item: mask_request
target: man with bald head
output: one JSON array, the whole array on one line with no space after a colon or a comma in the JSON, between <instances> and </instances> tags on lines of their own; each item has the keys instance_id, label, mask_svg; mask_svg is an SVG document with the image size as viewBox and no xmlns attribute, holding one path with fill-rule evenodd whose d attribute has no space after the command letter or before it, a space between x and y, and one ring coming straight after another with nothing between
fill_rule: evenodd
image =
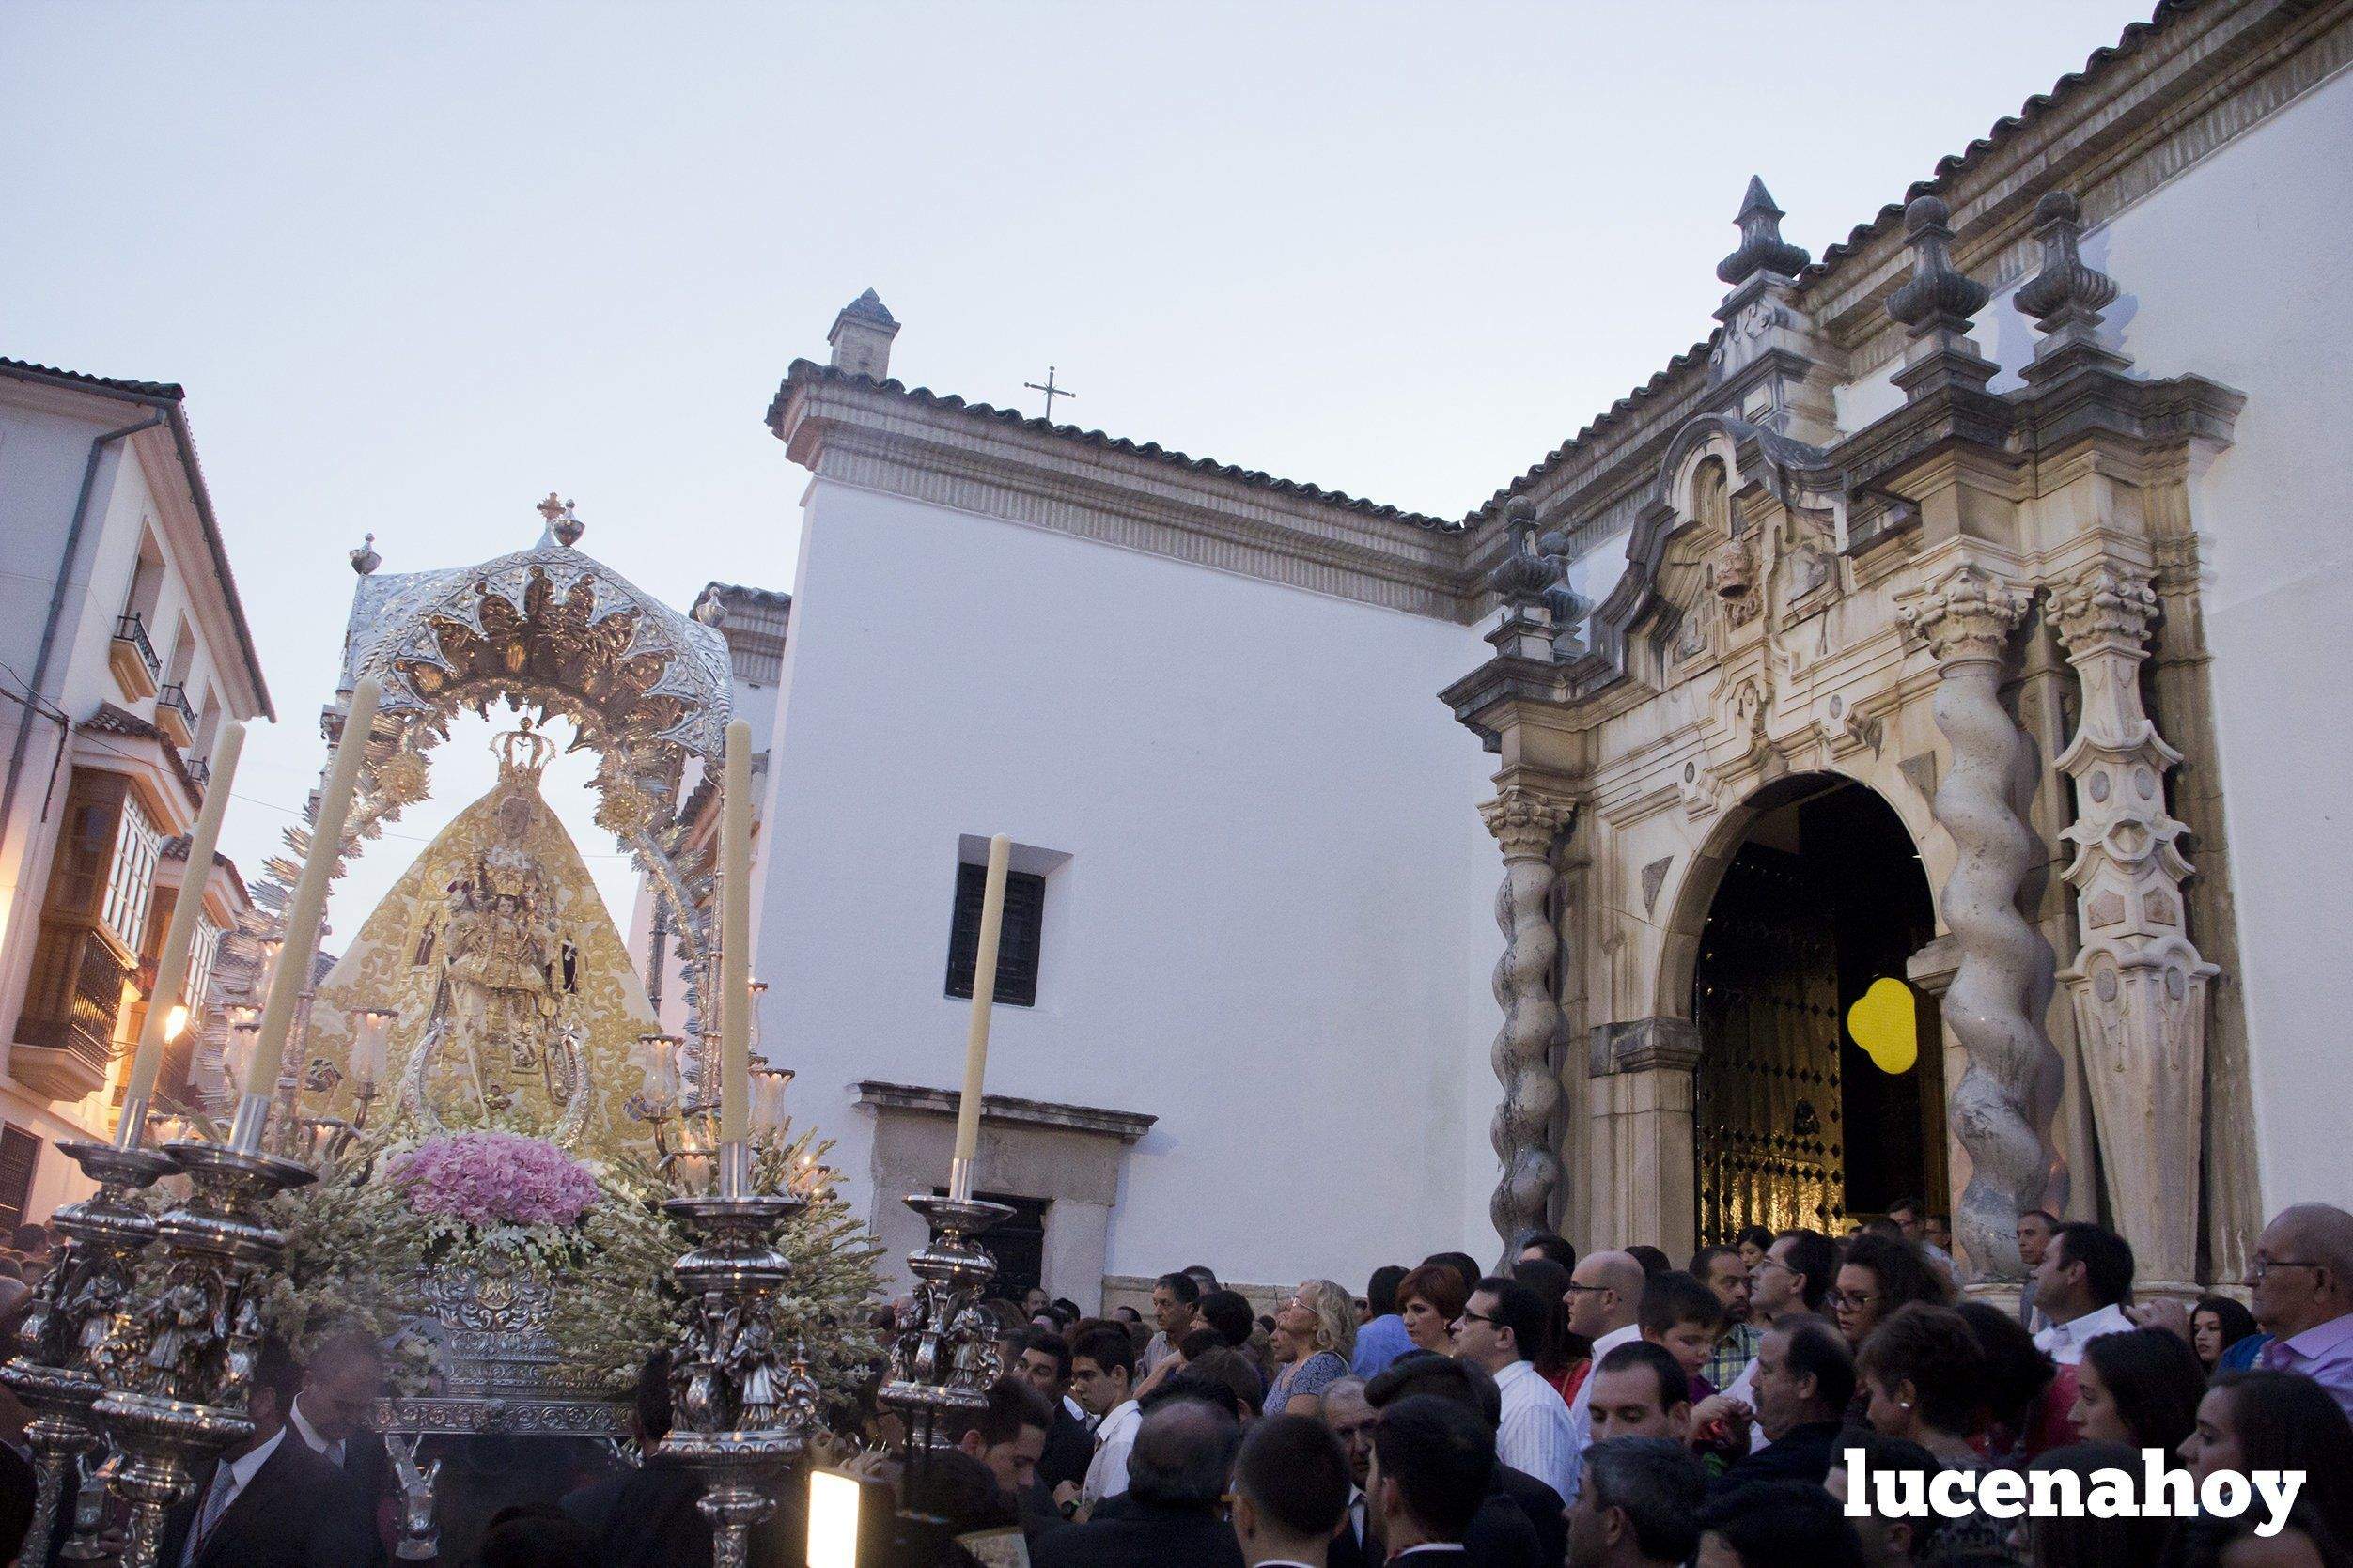
<instances>
[{"instance_id":1,"label":"man with bald head","mask_svg":"<svg viewBox=\"0 0 2353 1568\"><path fill-rule=\"evenodd\" d=\"M2262 1368L2299 1374L2316 1381L2353 1417L2353 1214L2330 1204L2306 1203L2284 1209L2261 1234L2250 1273L2253 1312L2259 1327L2273 1337L2257 1357Z\"/></svg>"},{"instance_id":2,"label":"man with bald head","mask_svg":"<svg viewBox=\"0 0 2353 1568\"><path fill-rule=\"evenodd\" d=\"M1639 1261L1628 1251L1614 1250L1590 1253L1576 1265L1566 1296L1570 1329L1591 1341L1593 1360L1597 1367L1615 1347L1640 1340L1639 1310L1647 1277ZM1564 1496L1572 1504L1577 1497L1582 1451L1593 1442L1591 1403L1594 1378L1586 1377L1570 1406L1570 1446Z\"/></svg>"},{"instance_id":3,"label":"man with bald head","mask_svg":"<svg viewBox=\"0 0 2353 1568\"><path fill-rule=\"evenodd\" d=\"M1234 1416L1203 1400L1181 1395L1160 1402L1141 1420L1128 1462L1128 1499L1115 1514L1039 1536L1031 1559L1037 1568L1244 1568L1240 1545L1222 1513L1241 1436Z\"/></svg>"}]
</instances>

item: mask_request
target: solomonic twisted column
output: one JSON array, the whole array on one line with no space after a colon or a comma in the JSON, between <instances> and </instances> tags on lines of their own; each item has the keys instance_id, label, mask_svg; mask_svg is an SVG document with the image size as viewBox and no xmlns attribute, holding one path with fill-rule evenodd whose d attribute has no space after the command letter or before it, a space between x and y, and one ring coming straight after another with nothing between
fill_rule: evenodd
<instances>
[{"instance_id":1,"label":"solomonic twisted column","mask_svg":"<svg viewBox=\"0 0 2353 1568\"><path fill-rule=\"evenodd\" d=\"M2206 986L2217 967L2205 961L2187 934L2182 883L2191 871L2175 842L2188 830L2167 811L2162 778L2181 756L2161 738L2143 706L2138 675L2158 600L2143 575L2102 563L2059 592L2050 612L2082 686L2082 721L2057 765L2075 781L2077 820L2065 831L2075 851L2064 877L2076 890L2082 948L2064 975L2083 1052L2088 1092L2098 1126L2111 1206L2133 1247L2143 1287L2196 1294Z\"/></svg>"},{"instance_id":2,"label":"solomonic twisted column","mask_svg":"<svg viewBox=\"0 0 2353 1568\"><path fill-rule=\"evenodd\" d=\"M2036 851L2034 835L2014 800L2013 787L2028 753L2026 740L1999 700L2009 639L2028 610L2030 596L1973 564L1962 563L1918 595L1902 612L1907 626L1925 639L1940 669L1934 719L1952 748L1952 765L1934 800L1935 816L1955 841L1959 860L1940 896L1940 909L1958 946L1959 965L1942 1004L1943 1018L1968 1052L1969 1064L1949 1103L1956 1136L1971 1157L1973 1172L1955 1209L1957 1236L1972 1260L1992 1279L2016 1280L2023 1274L2014 1229L2021 1210L2042 1205L2058 1157L2049 1134L2064 1079L2064 1066L2040 1019L2051 993L2055 959L2047 941L2021 914L2017 900Z\"/></svg>"},{"instance_id":3,"label":"solomonic twisted column","mask_svg":"<svg viewBox=\"0 0 2353 1568\"><path fill-rule=\"evenodd\" d=\"M1573 808L1565 801L1514 784L1480 809L1502 849L1507 871L1497 899L1498 923L1506 939L1506 949L1494 972L1494 992L1506 1016L1490 1058L1504 1094L1491 1123L1490 1137L1504 1173L1490 1202L1491 1221L1505 1241L1523 1229L1549 1227L1550 1200L1562 1182L1562 1164L1550 1142L1551 1126L1563 1096L1548 1057L1562 1017L1550 985L1559 939L1548 904L1555 875L1549 859L1552 844L1573 818Z\"/></svg>"}]
</instances>

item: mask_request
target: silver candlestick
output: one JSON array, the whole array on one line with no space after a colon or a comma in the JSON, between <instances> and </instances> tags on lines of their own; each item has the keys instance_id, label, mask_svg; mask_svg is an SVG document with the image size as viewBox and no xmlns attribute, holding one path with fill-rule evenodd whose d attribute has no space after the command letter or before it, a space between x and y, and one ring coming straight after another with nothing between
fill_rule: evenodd
<instances>
[{"instance_id":1,"label":"silver candlestick","mask_svg":"<svg viewBox=\"0 0 2353 1568\"><path fill-rule=\"evenodd\" d=\"M315 1179L307 1167L258 1151L270 1107L268 1095L248 1094L241 1100L229 1144L180 1140L164 1149L176 1170L191 1178L191 1197L154 1222L166 1266L159 1282L126 1304L94 1358L106 1390L92 1406L121 1452L111 1485L129 1509L129 1537L120 1568L155 1568L167 1511L193 1490L195 1467L222 1450L253 1436L246 1400L261 1341L260 1287L282 1256L288 1238L270 1222L267 1207L273 1195Z\"/></svg>"},{"instance_id":2,"label":"silver candlestick","mask_svg":"<svg viewBox=\"0 0 2353 1568\"><path fill-rule=\"evenodd\" d=\"M1000 1374L996 1319L980 1307L982 1294L998 1270L994 1259L977 1238L1015 1211L1008 1205L965 1197L917 1194L904 1201L925 1218L931 1233L927 1244L909 1254L908 1265L917 1278L912 1322L902 1325L891 1353L890 1376L878 1393L881 1403L900 1412L907 1425L906 1457L911 1483L927 1466L931 1452L953 1445L987 1404L989 1389Z\"/></svg>"},{"instance_id":3,"label":"silver candlestick","mask_svg":"<svg viewBox=\"0 0 2353 1568\"><path fill-rule=\"evenodd\" d=\"M776 1480L803 1452L818 1423L818 1389L797 1359L787 1357L775 1315L776 1298L789 1274L790 1264L776 1243L780 1228L805 1205L797 1195L753 1191L751 1145L734 1141L718 1149L715 1190L670 1199L663 1207L701 1234L701 1242L674 1264L675 1279L691 1304L671 1373L675 1424L657 1451L701 1473L707 1487L698 1506L714 1529L714 1568L746 1568L749 1531L773 1512Z\"/></svg>"},{"instance_id":4,"label":"silver candlestick","mask_svg":"<svg viewBox=\"0 0 2353 1568\"><path fill-rule=\"evenodd\" d=\"M36 1491L33 1517L23 1545L23 1561L42 1565L49 1560L69 1467L104 1441L90 1409L102 1392L90 1355L108 1334L115 1314L131 1297L138 1259L156 1236L156 1220L136 1194L174 1169L171 1159L137 1145L145 1107L126 1104L117 1143L69 1142L58 1145L99 1186L95 1195L55 1213L52 1223L67 1238L60 1255L43 1281L18 1332L18 1353L0 1372L3 1380L37 1417L25 1432L34 1454Z\"/></svg>"}]
</instances>

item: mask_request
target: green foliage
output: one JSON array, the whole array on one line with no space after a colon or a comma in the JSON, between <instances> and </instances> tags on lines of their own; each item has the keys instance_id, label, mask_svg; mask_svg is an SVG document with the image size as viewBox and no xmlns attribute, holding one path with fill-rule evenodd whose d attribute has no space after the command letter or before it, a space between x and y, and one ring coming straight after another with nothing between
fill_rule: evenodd
<instances>
[{"instance_id":1,"label":"green foliage","mask_svg":"<svg viewBox=\"0 0 2353 1568\"><path fill-rule=\"evenodd\" d=\"M270 1327L300 1348L334 1328L357 1323L384 1339L393 1351L393 1384L399 1393L425 1392L432 1368L430 1344L410 1326L429 1313L417 1282L427 1268L521 1269L560 1281L545 1327L569 1366L590 1368L616 1395L629 1391L648 1351L676 1340L684 1306L672 1282L671 1266L697 1239L661 1206L672 1185L648 1163L630 1158L589 1168L604 1195L573 1226L480 1225L411 1209L399 1187L374 1177L399 1145L363 1140L335 1172L279 1201L289 1239L286 1267L273 1281L263 1308ZM783 1229L778 1245L794 1265L776 1317L783 1345L803 1347L812 1374L831 1399L853 1389L879 1347L865 1326L865 1307L879 1290L875 1266L880 1249L838 1199L815 1200ZM821 1159L832 1146L805 1134L771 1142L760 1152L755 1180L767 1190Z\"/></svg>"}]
</instances>

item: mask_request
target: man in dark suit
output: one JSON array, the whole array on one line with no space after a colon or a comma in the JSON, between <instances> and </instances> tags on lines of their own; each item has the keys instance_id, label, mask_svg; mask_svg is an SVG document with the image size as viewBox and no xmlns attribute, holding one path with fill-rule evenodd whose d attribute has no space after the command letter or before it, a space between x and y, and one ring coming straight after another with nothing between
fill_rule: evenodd
<instances>
[{"instance_id":1,"label":"man in dark suit","mask_svg":"<svg viewBox=\"0 0 2353 1568\"><path fill-rule=\"evenodd\" d=\"M1843 1337L1822 1318L1796 1315L1778 1318L1761 1340L1758 1352L1753 1419L1769 1445L1733 1463L1710 1485L1711 1501L1757 1482L1790 1481L1821 1486L1839 1449L1843 1419L1857 1384L1853 1358ZM1745 1405L1731 1402L1722 1413L1727 1432L1737 1443L1744 1442L1750 1413ZM1703 1409L1719 1404L1713 1399L1703 1402Z\"/></svg>"},{"instance_id":2,"label":"man in dark suit","mask_svg":"<svg viewBox=\"0 0 2353 1568\"><path fill-rule=\"evenodd\" d=\"M352 1481L294 1436L284 1419L301 1385L301 1371L283 1345L272 1342L261 1350L248 1405L256 1436L227 1452L203 1475L195 1497L171 1512L158 1559L164 1568L351 1568L374 1561L380 1550L367 1503Z\"/></svg>"},{"instance_id":3,"label":"man in dark suit","mask_svg":"<svg viewBox=\"0 0 2353 1568\"><path fill-rule=\"evenodd\" d=\"M1068 1343L1061 1335L1035 1328L1021 1336L1019 1363L1013 1370L1050 1402L1053 1412L1053 1422L1047 1434L1044 1452L1036 1467L1040 1484L1050 1502L1052 1492L1064 1483L1082 1483L1094 1452L1094 1435L1082 1408L1068 1397L1072 1358Z\"/></svg>"},{"instance_id":4,"label":"man in dark suit","mask_svg":"<svg viewBox=\"0 0 2353 1568\"><path fill-rule=\"evenodd\" d=\"M1563 1560L1566 1529L1562 1498L1542 1481L1497 1461L1492 1467L1484 1496L1463 1542L1474 1560L1505 1568L1551 1568ZM1501 1396L1491 1375L1473 1362L1421 1352L1400 1358L1366 1387L1366 1399L1378 1410L1407 1397L1426 1395L1448 1400L1476 1416L1492 1434L1500 1419ZM1379 1562L1378 1511L1369 1507L1364 1562ZM1354 1568L1355 1560L1335 1548L1333 1568Z\"/></svg>"},{"instance_id":5,"label":"man in dark suit","mask_svg":"<svg viewBox=\"0 0 2353 1568\"><path fill-rule=\"evenodd\" d=\"M599 1562L614 1568L708 1568L713 1558L712 1530L696 1508L704 1489L700 1479L678 1461L657 1452L673 1424L669 1380L672 1358L667 1348L657 1348L642 1365L632 1400L631 1427L644 1459L640 1465L566 1494L558 1504L564 1514L587 1528L598 1540Z\"/></svg>"},{"instance_id":6,"label":"man in dark suit","mask_svg":"<svg viewBox=\"0 0 2353 1568\"><path fill-rule=\"evenodd\" d=\"M287 1414L290 1438L298 1439L351 1479L367 1505L371 1522L384 1513L383 1503L397 1494L390 1458L382 1436L373 1430L377 1406L385 1389L385 1367L382 1349L374 1336L354 1327L324 1337L303 1364L301 1388ZM380 1546L371 1562L381 1565L388 1559Z\"/></svg>"},{"instance_id":7,"label":"man in dark suit","mask_svg":"<svg viewBox=\"0 0 2353 1568\"><path fill-rule=\"evenodd\" d=\"M1129 1461L1129 1490L1115 1516L1096 1518L1040 1538L1032 1558L1036 1568L1245 1568L1241 1551L1220 1509L1239 1441L1239 1426L1231 1415L1203 1400L1179 1397L1162 1403L1143 1417Z\"/></svg>"},{"instance_id":8,"label":"man in dark suit","mask_svg":"<svg viewBox=\"0 0 2353 1568\"><path fill-rule=\"evenodd\" d=\"M1369 1495L1392 1564L1406 1563L1410 1568L1485 1568L1491 1560L1469 1548L1466 1536L1488 1492L1494 1467L1494 1434L1474 1413L1455 1402L1433 1395L1414 1395L1385 1405L1373 1435L1374 1452Z\"/></svg>"},{"instance_id":9,"label":"man in dark suit","mask_svg":"<svg viewBox=\"0 0 2353 1568\"><path fill-rule=\"evenodd\" d=\"M1329 1568L1329 1553L1343 1524L1351 1492L1348 1460L1339 1441L1319 1420L1280 1414L1258 1422L1242 1444L1236 1467L1233 1528L1248 1568Z\"/></svg>"}]
</instances>

